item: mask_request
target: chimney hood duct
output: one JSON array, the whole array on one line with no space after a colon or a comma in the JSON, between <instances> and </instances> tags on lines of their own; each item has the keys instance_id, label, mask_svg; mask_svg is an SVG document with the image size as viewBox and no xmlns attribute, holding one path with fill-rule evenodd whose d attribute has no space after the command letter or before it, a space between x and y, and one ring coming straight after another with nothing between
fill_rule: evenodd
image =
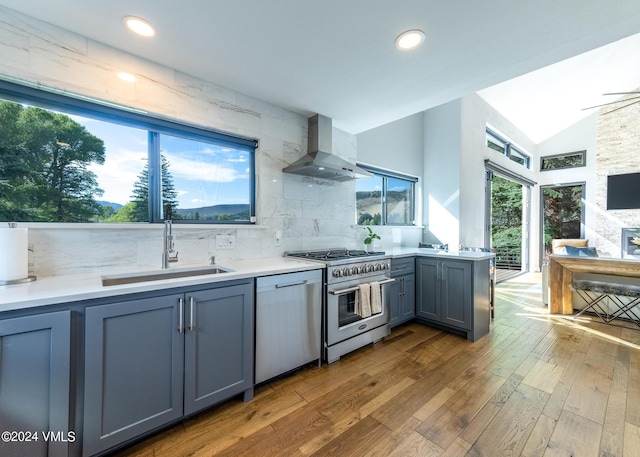
<instances>
[{"instance_id":1,"label":"chimney hood duct","mask_svg":"<svg viewBox=\"0 0 640 457\"><path fill-rule=\"evenodd\" d=\"M287 167L283 168L283 172L296 174L318 178L340 181L348 181L356 179L372 177L373 174L331 153L332 149L332 119L318 114L309 118L308 139L308 147L309 153Z\"/></svg>"}]
</instances>

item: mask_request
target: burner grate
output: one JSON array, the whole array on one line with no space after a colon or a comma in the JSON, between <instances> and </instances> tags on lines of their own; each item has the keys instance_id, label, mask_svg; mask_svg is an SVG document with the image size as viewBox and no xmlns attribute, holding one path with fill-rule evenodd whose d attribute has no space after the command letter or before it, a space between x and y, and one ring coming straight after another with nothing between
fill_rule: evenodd
<instances>
[{"instance_id":1,"label":"burner grate","mask_svg":"<svg viewBox=\"0 0 640 457\"><path fill-rule=\"evenodd\" d=\"M381 255L385 255L385 252L369 252L364 250L332 249L331 250L300 252L296 252L286 253L290 256L315 260L323 260L327 261L366 257Z\"/></svg>"}]
</instances>

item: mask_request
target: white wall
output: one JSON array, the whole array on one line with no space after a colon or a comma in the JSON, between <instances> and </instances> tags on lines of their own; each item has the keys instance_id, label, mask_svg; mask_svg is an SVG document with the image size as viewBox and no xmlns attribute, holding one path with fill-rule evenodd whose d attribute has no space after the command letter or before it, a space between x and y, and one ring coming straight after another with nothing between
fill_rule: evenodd
<instances>
[{"instance_id":1,"label":"white wall","mask_svg":"<svg viewBox=\"0 0 640 457\"><path fill-rule=\"evenodd\" d=\"M554 185L560 185L585 182L584 211L584 237L590 239L590 245L594 246L597 238L596 231L596 216L595 204L597 190L596 179L597 133L597 112L589 116L550 138L538 144L538 152L540 157L586 150L586 166L582 167L544 171L538 172L538 181L541 186ZM540 192L533 197L540 200ZM537 162L537 168L539 169L541 163Z\"/></svg>"},{"instance_id":2,"label":"white wall","mask_svg":"<svg viewBox=\"0 0 640 457\"><path fill-rule=\"evenodd\" d=\"M485 160L489 160L514 174L535 182L537 157L536 146L525 134L476 94L472 94L462 98L462 131L461 150L463 167L461 169L461 194L466 198L462 198L460 243L469 246L484 246L485 203L484 199L486 190ZM523 252L528 248L529 254L528 263L531 270L536 272L539 267L536 247L539 233L537 229L538 213L538 203L535 198L537 186L533 186L524 198L524 203L529 202L531 207L524 209L524 225L522 237L522 246ZM486 129L487 125L506 138L523 151L531 156L531 169L526 168L498 152L486 146Z\"/></svg>"},{"instance_id":3,"label":"white wall","mask_svg":"<svg viewBox=\"0 0 640 457\"><path fill-rule=\"evenodd\" d=\"M429 110L424 113L425 153L424 190L426 223L425 238L426 242L440 242L456 248L459 244L467 246L484 246L485 202L485 159L489 159L507 169L535 181L535 171L526 169L499 153L487 147L485 134L487 124L511 140L526 152L532 155L532 163L536 163L536 147L527 137L477 95L472 94L463 98ZM531 230L532 239L522 241L531 245L537 234Z\"/></svg>"},{"instance_id":4,"label":"white wall","mask_svg":"<svg viewBox=\"0 0 640 457\"><path fill-rule=\"evenodd\" d=\"M456 100L425 111L424 117L424 182L423 186L424 200L425 228L424 241L430 243L445 243L452 247L457 247L459 243L460 219L460 170L461 162L460 153L461 131L461 100Z\"/></svg>"},{"instance_id":5,"label":"white wall","mask_svg":"<svg viewBox=\"0 0 640 457\"><path fill-rule=\"evenodd\" d=\"M375 232L382 235L384 239L392 240L393 246L409 246L416 247L418 242L422 241L422 223L423 219L422 208L422 177L424 165L424 137L423 130L424 126L423 113L421 112L382 126L357 134L357 143L358 162L384 169L418 177L416 205L416 227L378 227Z\"/></svg>"},{"instance_id":6,"label":"white wall","mask_svg":"<svg viewBox=\"0 0 640 457\"><path fill-rule=\"evenodd\" d=\"M364 231L355 226L355 184L311 179L282 173L281 169L307 152L307 119L300 115L243 94L136 57L0 6L0 74L34 83L142 109L156 115L260 140L256 158L257 182L257 226L175 226L176 248L180 254L180 265L206 262L207 256L215 254L221 263L226 259L249 259L281 255L286 250L334 247L363 248ZM163 228L158 225L123 225L103 227L93 224L29 224L30 274L44 276L82 272L90 270L113 271L127 267L160 267ZM357 154L355 135L333 129L333 152L348 160L355 161ZM236 235L236 249L216 250L215 238L219 233ZM116 72L125 70L134 73L139 80L134 84L126 83L116 78ZM389 236L383 238L380 248L385 249L398 243ZM274 235L277 229L283 233L282 245L274 246Z\"/></svg>"},{"instance_id":7,"label":"white wall","mask_svg":"<svg viewBox=\"0 0 640 457\"><path fill-rule=\"evenodd\" d=\"M424 159L424 137L423 133L424 121L424 113L421 112L382 126L357 134L358 156L358 161L367 164L374 164L378 167L422 178Z\"/></svg>"}]
</instances>

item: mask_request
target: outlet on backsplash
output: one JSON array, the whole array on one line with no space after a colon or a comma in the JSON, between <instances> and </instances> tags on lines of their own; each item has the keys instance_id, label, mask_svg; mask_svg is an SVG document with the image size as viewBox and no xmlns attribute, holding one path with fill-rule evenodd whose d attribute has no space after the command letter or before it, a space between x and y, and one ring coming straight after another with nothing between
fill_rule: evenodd
<instances>
[{"instance_id":1,"label":"outlet on backsplash","mask_svg":"<svg viewBox=\"0 0 640 457\"><path fill-rule=\"evenodd\" d=\"M216 249L235 249L235 238L237 238L233 235L217 235L216 238Z\"/></svg>"}]
</instances>

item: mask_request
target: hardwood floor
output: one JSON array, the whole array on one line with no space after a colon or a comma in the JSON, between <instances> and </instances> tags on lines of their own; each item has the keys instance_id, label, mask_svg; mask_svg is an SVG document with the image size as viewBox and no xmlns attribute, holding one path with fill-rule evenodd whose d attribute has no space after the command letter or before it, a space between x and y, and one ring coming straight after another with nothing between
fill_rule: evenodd
<instances>
[{"instance_id":1,"label":"hardwood floor","mask_svg":"<svg viewBox=\"0 0 640 457\"><path fill-rule=\"evenodd\" d=\"M634 326L607 325L585 318L576 323L568 316L549 316L540 299L540 274L526 274L497 286L495 318L489 335L472 344L458 336L413 323L397 328L387 340L351 353L334 364L308 368L258 389L254 401L243 403L236 398L115 454L119 456L410 456L640 456L640 331Z\"/></svg>"}]
</instances>

